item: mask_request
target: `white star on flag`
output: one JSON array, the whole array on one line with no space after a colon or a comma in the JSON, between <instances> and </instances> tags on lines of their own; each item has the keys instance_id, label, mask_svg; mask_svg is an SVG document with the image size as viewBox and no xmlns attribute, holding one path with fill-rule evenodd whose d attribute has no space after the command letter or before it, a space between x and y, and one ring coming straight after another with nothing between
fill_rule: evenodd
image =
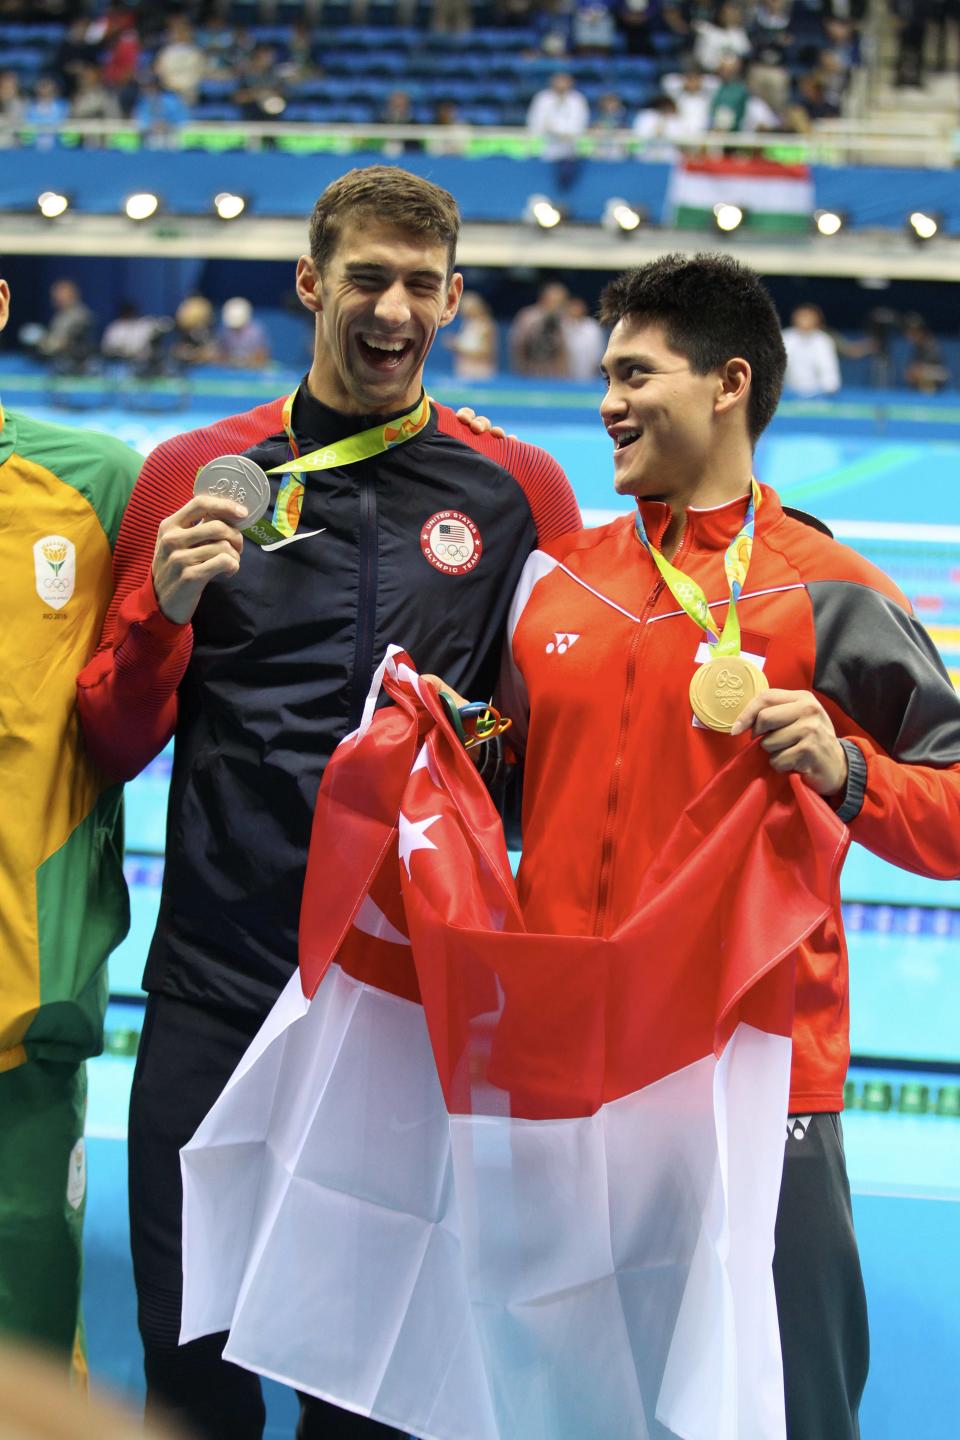
<instances>
[{"instance_id":1,"label":"white star on flag","mask_svg":"<svg viewBox=\"0 0 960 1440\"><path fill-rule=\"evenodd\" d=\"M426 837L425 832L434 822L442 817L438 814L416 822L409 821L401 811L399 815L399 854L401 860L406 866L409 879L410 875L410 857L415 851L423 849L437 849L436 845Z\"/></svg>"}]
</instances>

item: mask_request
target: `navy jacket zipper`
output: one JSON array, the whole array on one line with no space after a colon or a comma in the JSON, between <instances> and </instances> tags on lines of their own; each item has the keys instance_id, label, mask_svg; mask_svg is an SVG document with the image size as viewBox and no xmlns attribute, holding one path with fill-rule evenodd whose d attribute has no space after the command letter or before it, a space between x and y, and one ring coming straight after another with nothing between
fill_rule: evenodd
<instances>
[{"instance_id":1,"label":"navy jacket zipper","mask_svg":"<svg viewBox=\"0 0 960 1440\"><path fill-rule=\"evenodd\" d=\"M357 620L349 728L352 732L359 724L373 671L373 651L375 639L378 577L378 527L376 486L372 476L359 477L359 578Z\"/></svg>"}]
</instances>

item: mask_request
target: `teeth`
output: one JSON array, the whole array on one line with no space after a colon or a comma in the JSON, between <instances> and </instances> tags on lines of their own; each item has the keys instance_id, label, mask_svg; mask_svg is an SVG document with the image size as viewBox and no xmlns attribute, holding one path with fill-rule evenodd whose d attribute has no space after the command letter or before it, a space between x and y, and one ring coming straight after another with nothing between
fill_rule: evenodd
<instances>
[{"instance_id":1,"label":"teeth","mask_svg":"<svg viewBox=\"0 0 960 1440\"><path fill-rule=\"evenodd\" d=\"M618 450L632 443L639 438L639 432L626 432L616 437L616 449Z\"/></svg>"},{"instance_id":2,"label":"teeth","mask_svg":"<svg viewBox=\"0 0 960 1440\"><path fill-rule=\"evenodd\" d=\"M398 353L405 349L408 342L404 339L393 341L389 341L381 338L368 335L362 335L361 338L368 347L391 353Z\"/></svg>"}]
</instances>

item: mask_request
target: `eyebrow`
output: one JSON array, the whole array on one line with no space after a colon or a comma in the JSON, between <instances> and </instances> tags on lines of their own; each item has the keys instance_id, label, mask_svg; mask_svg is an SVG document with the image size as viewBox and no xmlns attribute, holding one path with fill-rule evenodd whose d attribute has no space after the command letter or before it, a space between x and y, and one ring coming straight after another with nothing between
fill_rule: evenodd
<instances>
[{"instance_id":1,"label":"eyebrow","mask_svg":"<svg viewBox=\"0 0 960 1440\"><path fill-rule=\"evenodd\" d=\"M386 276L391 273L392 267L385 263L373 261L355 261L347 264L346 269L348 275L373 274ZM408 280L428 281L442 284L445 278L444 273L438 270L427 268L410 271L404 278Z\"/></svg>"}]
</instances>

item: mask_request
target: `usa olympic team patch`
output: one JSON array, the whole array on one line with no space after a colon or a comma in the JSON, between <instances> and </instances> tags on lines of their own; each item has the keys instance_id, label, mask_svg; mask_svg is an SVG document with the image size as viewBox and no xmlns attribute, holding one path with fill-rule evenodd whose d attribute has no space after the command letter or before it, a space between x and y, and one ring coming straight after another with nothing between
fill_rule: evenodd
<instances>
[{"instance_id":1,"label":"usa olympic team patch","mask_svg":"<svg viewBox=\"0 0 960 1440\"><path fill-rule=\"evenodd\" d=\"M435 568L445 574L457 575L469 573L477 566L482 554L482 540L478 527L469 516L454 510L444 510L434 514L425 522L420 535L421 552L426 560Z\"/></svg>"}]
</instances>

